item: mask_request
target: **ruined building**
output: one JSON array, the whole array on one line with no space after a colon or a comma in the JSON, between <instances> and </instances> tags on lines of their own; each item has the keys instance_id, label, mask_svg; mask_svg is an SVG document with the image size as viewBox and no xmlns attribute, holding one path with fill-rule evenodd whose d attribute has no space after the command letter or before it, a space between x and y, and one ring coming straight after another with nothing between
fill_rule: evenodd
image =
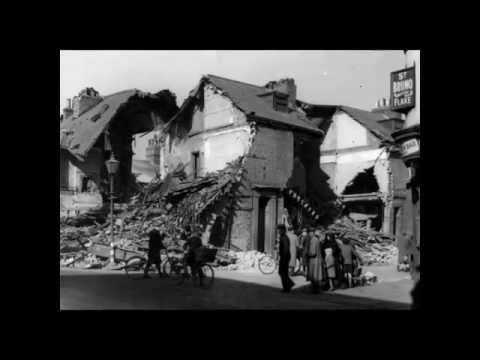
<instances>
[{"instance_id":1,"label":"ruined building","mask_svg":"<svg viewBox=\"0 0 480 360\"><path fill-rule=\"evenodd\" d=\"M106 96L102 96L92 88L86 88L71 100L69 99L60 120L60 200L61 214L76 210L81 210L102 205L103 200L108 196L109 189L108 176L105 164L113 151L115 158L120 161L120 169L114 178L116 201L125 201L135 190L135 179L132 173L132 135L153 130L159 124L167 121L178 111L175 96L166 89L156 94L145 93L135 89L123 91Z\"/></svg>"},{"instance_id":2,"label":"ruined building","mask_svg":"<svg viewBox=\"0 0 480 360\"><path fill-rule=\"evenodd\" d=\"M403 211L406 197L406 184L408 176L408 170L403 163L398 153L382 147L383 141L391 141L391 133L403 126L404 119L401 114L391 111L385 106L380 106L372 111L367 111L351 107L338 105L333 106L319 105L313 105L299 102L299 106L303 108L310 119L327 133L321 147L321 154L320 161L322 170L329 176L328 183L343 204L343 214L365 227L391 234L399 235L402 230L405 215Z\"/></svg>"},{"instance_id":3,"label":"ruined building","mask_svg":"<svg viewBox=\"0 0 480 360\"><path fill-rule=\"evenodd\" d=\"M182 172L183 176L176 184L171 192L181 194L198 192L201 184L210 181L208 174L227 168L229 163L241 159L241 165L246 174L239 196L239 205L235 210L223 212L219 207L214 226L225 230L225 236L219 236L220 246L226 243L237 249L253 249L270 252L275 242L275 228L278 223L287 221L298 226L331 221L336 215L335 195L327 183L328 177L320 168L320 146L325 132L314 124L297 105L295 81L291 79L270 82L264 86L253 85L212 75L203 76L198 85L184 102L179 111L166 126L160 126L158 130L158 143L150 145L151 153L158 165L161 176L167 183L174 172Z\"/></svg>"}]
</instances>

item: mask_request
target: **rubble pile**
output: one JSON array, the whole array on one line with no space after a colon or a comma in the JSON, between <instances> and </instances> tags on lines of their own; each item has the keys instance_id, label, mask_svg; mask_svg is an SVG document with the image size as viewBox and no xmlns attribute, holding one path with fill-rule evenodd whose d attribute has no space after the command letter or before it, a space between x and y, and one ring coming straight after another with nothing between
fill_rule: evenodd
<instances>
[{"instance_id":1,"label":"rubble pile","mask_svg":"<svg viewBox=\"0 0 480 360\"><path fill-rule=\"evenodd\" d=\"M246 271L251 270L258 269L258 263L260 258L264 256L264 253L259 252L255 250L249 251L236 251L224 249L219 249L217 252L217 258L214 266L220 270L227 271L233 271L237 270Z\"/></svg>"},{"instance_id":2,"label":"rubble pile","mask_svg":"<svg viewBox=\"0 0 480 360\"><path fill-rule=\"evenodd\" d=\"M101 208L99 209L93 209L74 217L64 217L60 219L61 225L65 225L78 227L95 225L104 224L106 220L108 211L106 208Z\"/></svg>"},{"instance_id":3,"label":"rubble pile","mask_svg":"<svg viewBox=\"0 0 480 360\"><path fill-rule=\"evenodd\" d=\"M393 264L397 260L398 250L395 244L395 237L391 235L380 232L370 230L366 230L356 225L348 217L343 217L328 227L328 231L334 233L337 239L348 238L356 248L365 265L380 264Z\"/></svg>"},{"instance_id":4,"label":"rubble pile","mask_svg":"<svg viewBox=\"0 0 480 360\"><path fill-rule=\"evenodd\" d=\"M379 244L371 244L367 249L359 247L356 248L363 261L365 265L383 264L387 265L396 263L398 259L398 249L395 245L391 244L387 244L383 245Z\"/></svg>"},{"instance_id":5,"label":"rubble pile","mask_svg":"<svg viewBox=\"0 0 480 360\"><path fill-rule=\"evenodd\" d=\"M370 272L366 272L366 273L361 275L357 281L357 285L363 286L375 284L378 280L377 276L374 273Z\"/></svg>"},{"instance_id":6,"label":"rubble pile","mask_svg":"<svg viewBox=\"0 0 480 360\"><path fill-rule=\"evenodd\" d=\"M147 235L150 228L164 227L169 235L165 245L169 246L185 225L193 225L203 214L211 212L213 206L225 199L234 200L236 191L244 175L243 164L243 156L239 158L224 169L194 181L177 184L168 189L159 184L152 184L146 193L136 197L128 204L124 204L115 211L114 235L115 245L122 248L135 250L146 247ZM104 209L91 211L75 217L60 219L60 246L64 253L78 253L68 259L70 261L87 256L89 245L93 244L110 245L110 219ZM219 259L219 266L228 266L234 264L232 253ZM66 263L65 256L62 256L62 264ZM159 197L157 192L163 192L163 196Z\"/></svg>"},{"instance_id":7,"label":"rubble pile","mask_svg":"<svg viewBox=\"0 0 480 360\"><path fill-rule=\"evenodd\" d=\"M240 269L245 270L247 270L253 268L258 268L258 262L260 258L264 256L264 254L260 252L253 250L254 251L238 252L236 253L237 263Z\"/></svg>"}]
</instances>

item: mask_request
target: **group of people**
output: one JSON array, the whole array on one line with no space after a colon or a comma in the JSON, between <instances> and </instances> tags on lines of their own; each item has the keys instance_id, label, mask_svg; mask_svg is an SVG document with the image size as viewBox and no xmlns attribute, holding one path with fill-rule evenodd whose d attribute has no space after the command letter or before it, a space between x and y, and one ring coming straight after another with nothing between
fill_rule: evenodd
<instances>
[{"instance_id":1,"label":"group of people","mask_svg":"<svg viewBox=\"0 0 480 360\"><path fill-rule=\"evenodd\" d=\"M312 227L302 229L301 233L297 235L292 227L281 224L278 226L279 242L279 274L281 278L283 290L285 292L290 292L294 284L290 277L295 274L295 269L298 268L298 273L302 273L311 284L311 289L313 293L319 293L323 287L333 291L340 283L346 282L350 288L353 286L353 280L355 269L362 264L362 260L349 239L345 238L338 240L333 233L328 232L325 228L320 227L316 229Z\"/></svg>"},{"instance_id":2,"label":"group of people","mask_svg":"<svg viewBox=\"0 0 480 360\"><path fill-rule=\"evenodd\" d=\"M197 250L198 249L203 246L201 238L202 229L199 226L192 231L191 226L186 226L183 230L178 232L175 237L176 247L180 247L185 253L184 262L185 260L185 265L191 268L191 272L194 279L198 278L200 286L203 286L204 275L202 269L201 263L198 262L195 255ZM147 263L144 269L144 278L150 278L148 273L151 265L155 265L156 268L160 277L165 276L161 268L161 251L167 249L165 245L165 241L167 234L165 227L161 227L158 229L152 228L148 233L149 240L148 257Z\"/></svg>"}]
</instances>

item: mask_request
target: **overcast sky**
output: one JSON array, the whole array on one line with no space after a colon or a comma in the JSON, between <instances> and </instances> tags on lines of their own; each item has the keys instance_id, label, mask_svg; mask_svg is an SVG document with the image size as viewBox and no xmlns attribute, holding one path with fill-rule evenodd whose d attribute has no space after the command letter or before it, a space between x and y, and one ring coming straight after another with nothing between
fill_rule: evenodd
<instances>
[{"instance_id":1,"label":"overcast sky","mask_svg":"<svg viewBox=\"0 0 480 360\"><path fill-rule=\"evenodd\" d=\"M191 89L196 86L202 75L212 74L262 86L271 80L277 80L284 77L293 77L297 85L297 98L304 101L319 104L341 104L371 110L378 99L389 96L389 73L404 67L406 61L402 51L352 51L60 51L60 112L66 104L66 99L74 97L84 87L93 87L103 95L134 88L149 92L156 92L166 88L176 94L179 107Z\"/></svg>"}]
</instances>

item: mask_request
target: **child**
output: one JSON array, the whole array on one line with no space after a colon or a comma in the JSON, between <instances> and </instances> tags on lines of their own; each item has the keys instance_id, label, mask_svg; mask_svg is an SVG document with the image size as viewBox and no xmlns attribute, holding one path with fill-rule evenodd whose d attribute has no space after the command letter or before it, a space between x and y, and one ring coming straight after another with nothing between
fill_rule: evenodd
<instances>
[{"instance_id":1,"label":"child","mask_svg":"<svg viewBox=\"0 0 480 360\"><path fill-rule=\"evenodd\" d=\"M325 264L327 271L327 275L329 283L329 287L332 292L334 289L334 282L333 282L336 277L335 264L335 260L333 254L333 248L329 247L325 249Z\"/></svg>"},{"instance_id":2,"label":"child","mask_svg":"<svg viewBox=\"0 0 480 360\"><path fill-rule=\"evenodd\" d=\"M343 272L348 281L348 287L351 288L352 286L352 279L354 268L353 266L354 258L361 264L362 262L360 257L351 243L350 239L342 238L342 242L340 245L341 252L343 260Z\"/></svg>"}]
</instances>

